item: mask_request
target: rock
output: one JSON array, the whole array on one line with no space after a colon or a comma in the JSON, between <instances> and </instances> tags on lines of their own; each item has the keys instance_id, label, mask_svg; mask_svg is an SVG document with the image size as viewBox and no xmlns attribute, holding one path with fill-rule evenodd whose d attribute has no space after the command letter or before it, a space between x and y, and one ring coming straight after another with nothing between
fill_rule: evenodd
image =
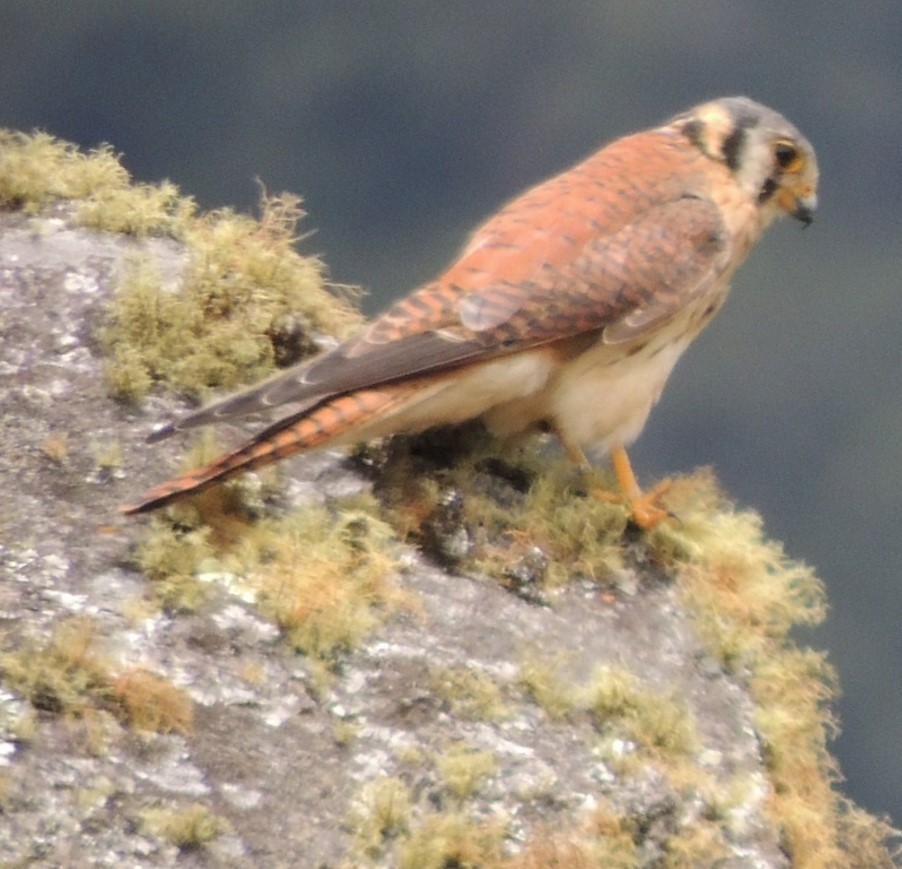
<instances>
[{"instance_id":1,"label":"rock","mask_svg":"<svg viewBox=\"0 0 902 869\"><path fill-rule=\"evenodd\" d=\"M775 785L747 668L727 666L707 642L680 586L679 570L632 557L625 542L624 591L607 592L592 582L572 582L540 606L473 572L448 573L406 544L396 543L396 577L410 604L376 619L365 638L324 665L294 652L266 610L211 571L201 605L189 612L165 612L153 603L152 582L130 565L132 548L147 532L146 521L124 521L116 506L168 474L178 443L145 447L150 424L176 405L157 395L137 410L109 398L96 333L128 257L139 251L175 284L189 254L176 240L130 237L77 227L71 210L61 205L38 216L0 214L0 403L2 407L0 605L4 636L0 668L0 860L4 865L521 866L563 865L788 867L787 834L768 807ZM117 676L127 669L153 673L191 699L194 722L136 730L114 696L90 688L74 709L36 708L12 668L55 647L57 666ZM287 468L296 509L370 486L340 455L326 452L294 459ZM440 530L455 566L471 544L447 509ZM79 654L58 632L74 618L90 626ZM543 581L547 555L530 545L531 571ZM102 453L121 454L114 473L99 473Z\"/></svg>"}]
</instances>

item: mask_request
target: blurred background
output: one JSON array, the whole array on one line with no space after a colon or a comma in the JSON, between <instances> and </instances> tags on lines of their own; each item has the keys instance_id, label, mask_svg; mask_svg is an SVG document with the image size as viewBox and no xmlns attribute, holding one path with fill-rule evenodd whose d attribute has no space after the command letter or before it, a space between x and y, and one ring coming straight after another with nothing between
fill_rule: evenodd
<instances>
[{"instance_id":1,"label":"blurred background","mask_svg":"<svg viewBox=\"0 0 902 869\"><path fill-rule=\"evenodd\" d=\"M900 577L902 518L902 205L902 8L897 0L871 0L851 6L837 0L687 0L681 4L634 0L460 0L205 2L194 0L63 3L5 0L0 5L0 126L29 130L37 127L86 147L109 141L138 180L172 179L205 208L227 205L251 211L259 198L258 178L271 193L287 190L303 195L308 213L303 251L323 255L334 281L362 285L369 314L438 272L458 250L470 228L519 190L572 164L609 138L650 125L709 97L746 93L782 111L815 143L822 167L821 210L811 230L787 221L771 230L738 276L726 309L682 361L633 456L643 480L711 463L731 496L762 511L769 534L784 541L789 554L813 564L827 585L832 609L826 626L800 638L827 650L840 675L842 734L834 744L853 799L902 824L902 584Z\"/></svg>"}]
</instances>

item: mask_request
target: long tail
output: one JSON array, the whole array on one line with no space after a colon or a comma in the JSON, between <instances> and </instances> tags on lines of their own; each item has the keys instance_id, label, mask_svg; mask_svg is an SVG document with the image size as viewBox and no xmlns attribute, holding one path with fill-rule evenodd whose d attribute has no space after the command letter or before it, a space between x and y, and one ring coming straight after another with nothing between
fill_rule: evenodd
<instances>
[{"instance_id":1,"label":"long tail","mask_svg":"<svg viewBox=\"0 0 902 869\"><path fill-rule=\"evenodd\" d=\"M266 465L303 451L315 448L335 440L347 441L341 436L355 433L374 421L391 415L406 406L422 390L413 384L405 385L396 384L382 389L364 390L335 398L274 423L236 448L208 464L172 479L150 490L138 502L119 508L123 514L132 515L150 512L240 474Z\"/></svg>"}]
</instances>

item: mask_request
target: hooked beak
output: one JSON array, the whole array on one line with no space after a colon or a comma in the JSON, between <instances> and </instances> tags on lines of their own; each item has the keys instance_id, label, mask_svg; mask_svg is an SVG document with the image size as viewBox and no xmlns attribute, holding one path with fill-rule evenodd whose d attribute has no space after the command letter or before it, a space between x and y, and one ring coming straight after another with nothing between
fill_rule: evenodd
<instances>
[{"instance_id":1,"label":"hooked beak","mask_svg":"<svg viewBox=\"0 0 902 869\"><path fill-rule=\"evenodd\" d=\"M814 194L806 196L800 197L795 200L795 208L790 212L792 216L803 223L807 227L813 222L817 207L817 198Z\"/></svg>"},{"instance_id":2,"label":"hooked beak","mask_svg":"<svg viewBox=\"0 0 902 869\"><path fill-rule=\"evenodd\" d=\"M796 192L785 187L778 195L777 201L780 207L788 214L801 222L806 226L812 224L817 208L817 196L810 188L803 192Z\"/></svg>"}]
</instances>

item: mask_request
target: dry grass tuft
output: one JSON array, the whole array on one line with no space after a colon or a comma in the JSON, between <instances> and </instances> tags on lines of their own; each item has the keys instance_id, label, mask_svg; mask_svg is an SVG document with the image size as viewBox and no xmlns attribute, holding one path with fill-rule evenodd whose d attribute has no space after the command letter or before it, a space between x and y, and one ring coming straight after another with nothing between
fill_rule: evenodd
<instances>
[{"instance_id":1,"label":"dry grass tuft","mask_svg":"<svg viewBox=\"0 0 902 869\"><path fill-rule=\"evenodd\" d=\"M83 724L86 746L97 754L104 749L112 716L122 724L135 729L163 733L190 733L193 717L193 704L185 693L162 676L146 669L128 668L121 670L103 653L95 622L88 617L76 616L62 621L46 643L26 644L0 655L0 675L5 684L25 697L36 710L78 720Z\"/></svg>"}]
</instances>

